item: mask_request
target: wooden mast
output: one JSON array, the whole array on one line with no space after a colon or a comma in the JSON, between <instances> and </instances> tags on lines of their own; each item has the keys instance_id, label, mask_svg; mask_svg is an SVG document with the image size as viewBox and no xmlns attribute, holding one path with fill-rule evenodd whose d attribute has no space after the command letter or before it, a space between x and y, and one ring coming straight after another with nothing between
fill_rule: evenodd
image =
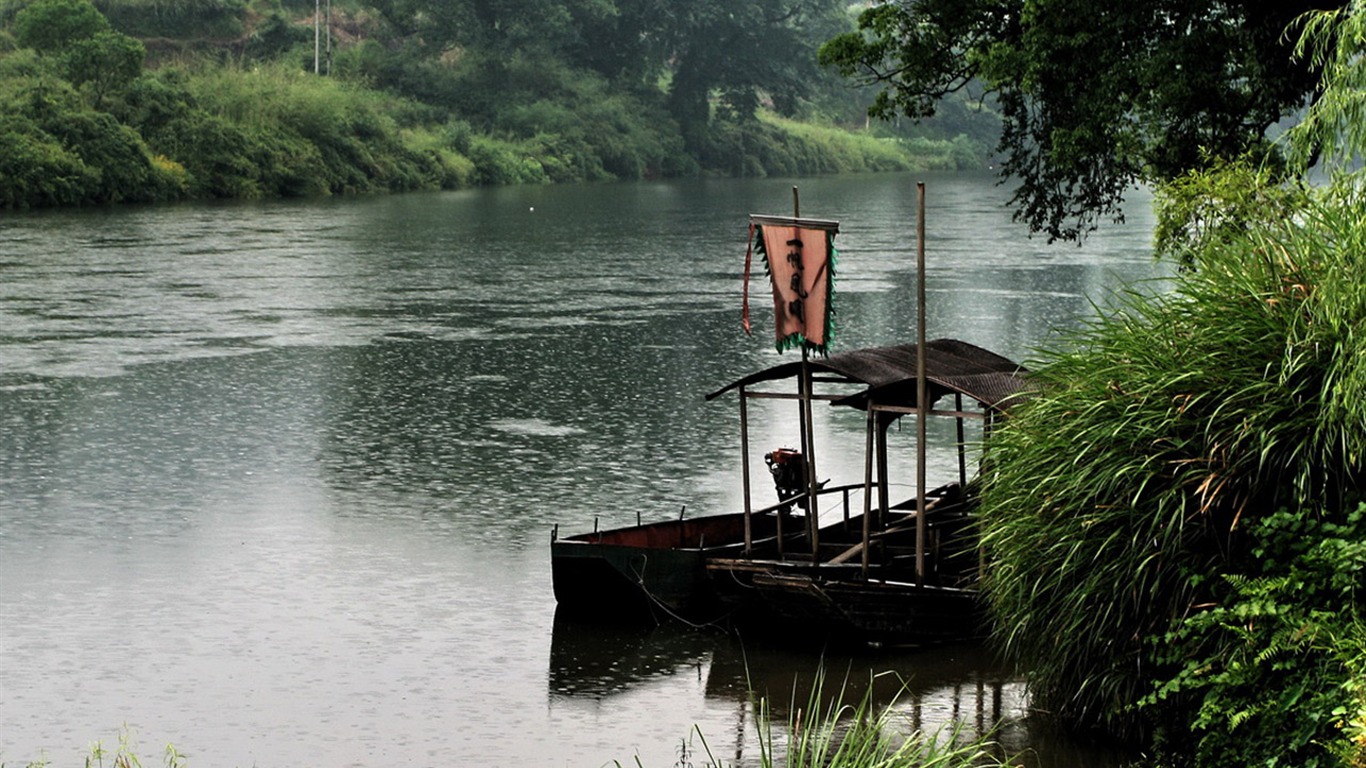
<instances>
[{"instance_id":1,"label":"wooden mast","mask_svg":"<svg viewBox=\"0 0 1366 768\"><path fill-rule=\"evenodd\" d=\"M812 403L813 397L812 382L807 341L804 337L801 346L802 360L799 386L801 415L800 422L807 483L807 516L808 536L811 544L813 559L818 559L819 551L819 533L817 491L818 487L814 441L813 414ZM801 218L798 186L793 185L792 189L793 197L793 216L796 220Z\"/></svg>"},{"instance_id":2,"label":"wooden mast","mask_svg":"<svg viewBox=\"0 0 1366 768\"><path fill-rule=\"evenodd\" d=\"M916 576L918 585L923 585L925 580L926 501L927 470L926 445L927 432L926 423L929 410L926 376L926 326L925 229L925 183L917 182L917 387L916 396L917 418L917 494L916 517Z\"/></svg>"}]
</instances>

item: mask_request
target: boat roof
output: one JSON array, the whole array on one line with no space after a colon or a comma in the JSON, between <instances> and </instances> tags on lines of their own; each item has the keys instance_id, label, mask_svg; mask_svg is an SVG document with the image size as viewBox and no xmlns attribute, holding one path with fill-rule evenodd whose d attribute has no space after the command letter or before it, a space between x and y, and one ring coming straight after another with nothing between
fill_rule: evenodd
<instances>
[{"instance_id":1,"label":"boat roof","mask_svg":"<svg viewBox=\"0 0 1366 768\"><path fill-rule=\"evenodd\" d=\"M948 393L956 393L971 397L986 407L1001 410L1013 399L1035 388L1027 377L1028 371L1017 363L983 348L957 339L942 338L926 342L926 376L931 403ZM863 408L870 399L881 404L914 405L916 396L917 344L902 344L851 350L824 357L812 357L807 361L813 371L836 374L849 382L865 385L864 390L834 402L838 404ZM796 360L755 372L707 395L709 401L731 390L764 382L796 377L800 372L802 363Z\"/></svg>"}]
</instances>

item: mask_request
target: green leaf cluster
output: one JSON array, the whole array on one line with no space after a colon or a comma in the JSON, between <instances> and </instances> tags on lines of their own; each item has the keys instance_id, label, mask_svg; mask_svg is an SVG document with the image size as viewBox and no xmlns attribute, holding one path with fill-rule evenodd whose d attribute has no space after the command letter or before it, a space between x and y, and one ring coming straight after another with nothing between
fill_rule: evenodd
<instances>
[{"instance_id":1,"label":"green leaf cluster","mask_svg":"<svg viewBox=\"0 0 1366 768\"><path fill-rule=\"evenodd\" d=\"M1217 606L1191 614L1153 645L1153 659L1177 672L1140 701L1138 707L1159 722L1169 750L1190 753L1193 765L1238 768L1254 765L1318 767L1359 765L1366 755L1366 643L1366 504L1334 522L1331 516L1296 514L1282 509L1251 524L1247 533L1252 556L1244 573L1222 573L1210 588L1220 596ZM1171 723L1170 710L1195 715Z\"/></svg>"}]
</instances>

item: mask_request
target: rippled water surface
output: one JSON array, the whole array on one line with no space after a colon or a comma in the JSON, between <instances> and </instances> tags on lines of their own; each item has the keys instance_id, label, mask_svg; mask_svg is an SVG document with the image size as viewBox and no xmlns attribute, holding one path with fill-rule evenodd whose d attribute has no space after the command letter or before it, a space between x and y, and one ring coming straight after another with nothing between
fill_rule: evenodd
<instances>
[{"instance_id":1,"label":"rippled water surface","mask_svg":"<svg viewBox=\"0 0 1366 768\"><path fill-rule=\"evenodd\" d=\"M0 763L80 764L87 745L128 725L149 764L170 741L197 766L565 765L674 765L679 744L697 725L719 758L757 758L746 679L784 699L809 682L820 656L808 651L749 648L722 634L669 627L626 631L556 622L547 547L552 525L566 530L736 509L740 496L735 404L701 396L777 357L767 337L761 284L755 286L756 337L738 328L747 213L789 213L792 181L759 180L503 189L362 199L7 214L0 221ZM929 335L960 337L1020 360L1123 281L1153 277L1146 200L1082 248L1028 240L1001 206L1006 193L984 177L929 178ZM802 214L841 220L836 349L914 339L914 179L903 175L801 180ZM1030 724L1023 688L975 648L826 660L840 669L894 669L912 682L896 705L912 728L956 718L980 728L1005 719L1004 741L1037 749L1042 765L1077 765L1101 759ZM845 483L862 472L860 421L821 412L823 470ZM751 409L758 445L793 444L796 420L777 407Z\"/></svg>"}]
</instances>

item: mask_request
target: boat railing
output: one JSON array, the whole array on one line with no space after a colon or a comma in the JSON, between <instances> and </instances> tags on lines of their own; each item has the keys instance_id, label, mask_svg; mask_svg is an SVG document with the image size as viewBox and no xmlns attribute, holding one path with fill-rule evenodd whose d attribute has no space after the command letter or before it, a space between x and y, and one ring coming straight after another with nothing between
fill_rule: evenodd
<instances>
[{"instance_id":1,"label":"boat railing","mask_svg":"<svg viewBox=\"0 0 1366 768\"><path fill-rule=\"evenodd\" d=\"M784 540L790 534L804 533L814 537L813 528L821 528L818 506L814 527L809 516L804 530L784 531L783 521L789 511L798 506L807 506L803 503L810 498L810 491L804 491L757 510L747 510L746 526L752 518L775 514L777 519L776 534L774 538L780 558L784 555ZM817 498L839 494L841 498L842 516L842 523L847 531L851 518L850 494L854 491L863 491L863 484L852 483L833 487L822 484L817 488ZM753 539L747 532L746 537L745 553L749 554L754 543Z\"/></svg>"},{"instance_id":2,"label":"boat railing","mask_svg":"<svg viewBox=\"0 0 1366 768\"><path fill-rule=\"evenodd\" d=\"M849 496L851 491L864 489L862 483L853 483L842 486L828 487L819 488L818 497L838 493L842 494L846 521L849 516ZM769 506L753 511L753 515L761 515L775 512L798 505L809 497L809 492L801 492Z\"/></svg>"}]
</instances>

